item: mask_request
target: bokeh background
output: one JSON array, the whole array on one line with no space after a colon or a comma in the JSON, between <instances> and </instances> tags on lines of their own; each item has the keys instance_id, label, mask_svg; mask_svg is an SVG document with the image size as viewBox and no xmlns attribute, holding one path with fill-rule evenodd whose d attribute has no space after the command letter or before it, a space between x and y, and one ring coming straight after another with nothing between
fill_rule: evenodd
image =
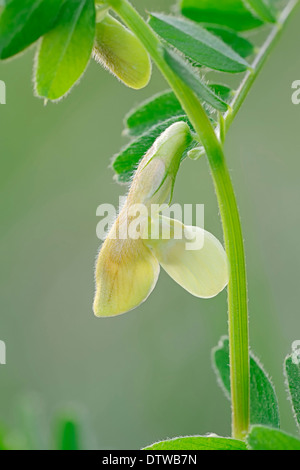
<instances>
[{"instance_id":1,"label":"bokeh background","mask_svg":"<svg viewBox=\"0 0 300 470\"><path fill-rule=\"evenodd\" d=\"M0 144L1 166L0 211L1 215L0 252L1 265L0 338L7 344L7 366L0 366L0 423L13 428L18 426L18 402L29 393L35 393L44 405L49 426L57 410L66 407L79 407L89 424L96 448L124 449L138 448L163 438L211 432L230 435L230 413L229 404L218 387L211 366L211 349L227 331L226 292L209 301L194 299L162 272L157 287L146 303L129 314L113 319L96 320L92 313L94 263L99 244L96 235L96 208L101 202L117 204L125 188L114 183L109 159L127 141L121 136L123 116L131 107L155 92L166 88L166 84L155 70L150 87L138 93L127 89L95 63L91 63L79 86L62 103L45 105L32 94L32 49L17 59L0 64L0 78L7 84L7 105L0 107ZM299 123L300 107L291 103L291 83L300 78L299 33L300 12L298 10L269 60L228 135L226 151L241 210L248 265L252 347L272 376L279 396L283 429L296 432L286 398L282 373L284 356L291 351L291 343L300 337L299 305L300 157ZM221 238L221 230L215 196L207 164L205 159L197 162L185 161L175 186L174 203L205 203L206 228ZM168 0L139 0L139 9L167 10L172 3Z\"/></svg>"}]
</instances>

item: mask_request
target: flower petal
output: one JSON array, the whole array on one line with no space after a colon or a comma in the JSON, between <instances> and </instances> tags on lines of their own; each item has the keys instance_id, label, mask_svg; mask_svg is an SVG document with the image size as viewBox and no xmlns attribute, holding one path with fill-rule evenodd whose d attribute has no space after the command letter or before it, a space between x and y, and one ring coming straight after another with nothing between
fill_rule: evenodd
<instances>
[{"instance_id":1,"label":"flower petal","mask_svg":"<svg viewBox=\"0 0 300 470\"><path fill-rule=\"evenodd\" d=\"M134 240L128 239L124 240L116 239L109 235L102 247L97 261L96 272L96 291L94 303L94 312L97 317L105 317L118 315L124 313L133 309L146 300L154 288L158 278L160 269L159 264L155 257L149 248L145 245L141 239ZM114 226L110 233L113 233Z\"/></svg>"},{"instance_id":2,"label":"flower petal","mask_svg":"<svg viewBox=\"0 0 300 470\"><path fill-rule=\"evenodd\" d=\"M162 234L159 240L148 239L144 241L148 246L152 248L154 254L165 271L179 284L189 292L195 296L203 298L210 298L215 296L225 288L228 283L228 267L227 256L224 249L219 241L210 233L198 227L184 226L181 222L165 217L160 217L160 223L162 230Z\"/></svg>"}]
</instances>

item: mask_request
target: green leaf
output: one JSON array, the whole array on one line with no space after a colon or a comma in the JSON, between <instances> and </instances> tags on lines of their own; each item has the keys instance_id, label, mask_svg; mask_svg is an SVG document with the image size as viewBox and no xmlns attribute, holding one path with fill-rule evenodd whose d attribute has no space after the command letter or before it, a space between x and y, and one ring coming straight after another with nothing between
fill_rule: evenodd
<instances>
[{"instance_id":1,"label":"green leaf","mask_svg":"<svg viewBox=\"0 0 300 470\"><path fill-rule=\"evenodd\" d=\"M57 443L56 446L57 450L83 450L80 441L80 426L76 418L69 416L62 416L59 420L57 424L56 439Z\"/></svg>"},{"instance_id":2,"label":"green leaf","mask_svg":"<svg viewBox=\"0 0 300 470\"><path fill-rule=\"evenodd\" d=\"M0 59L6 59L22 51L50 30L53 26L63 2L63 0L7 0L5 7L0 17Z\"/></svg>"},{"instance_id":3,"label":"green leaf","mask_svg":"<svg viewBox=\"0 0 300 470\"><path fill-rule=\"evenodd\" d=\"M150 22L151 27L165 40L187 56L198 63L216 70L226 72L236 73L245 71L249 67L246 61L234 51L218 37L194 22L176 17L159 14L151 14Z\"/></svg>"},{"instance_id":4,"label":"green leaf","mask_svg":"<svg viewBox=\"0 0 300 470\"><path fill-rule=\"evenodd\" d=\"M232 439L231 438L215 437L190 436L188 437L181 437L164 441L158 442L150 446L145 448L144 450L247 450L245 443L241 441Z\"/></svg>"},{"instance_id":5,"label":"green leaf","mask_svg":"<svg viewBox=\"0 0 300 470\"><path fill-rule=\"evenodd\" d=\"M227 26L237 31L242 31L256 28L262 24L261 20L257 18L247 9L242 0L181 0L181 8L183 15L196 21L203 23L209 23Z\"/></svg>"},{"instance_id":6,"label":"green leaf","mask_svg":"<svg viewBox=\"0 0 300 470\"><path fill-rule=\"evenodd\" d=\"M121 150L121 152L115 155L112 166L117 174L117 180L122 183L126 183L129 182L140 160L146 153L160 135L163 132L171 125L176 122L181 121L188 122L187 117L184 115L172 118L154 127L149 131L130 143L130 144Z\"/></svg>"},{"instance_id":7,"label":"green leaf","mask_svg":"<svg viewBox=\"0 0 300 470\"><path fill-rule=\"evenodd\" d=\"M247 443L251 450L300 450L300 440L299 440L288 434L281 431L266 427L262 426L254 426L247 437Z\"/></svg>"},{"instance_id":8,"label":"green leaf","mask_svg":"<svg viewBox=\"0 0 300 470\"><path fill-rule=\"evenodd\" d=\"M264 21L266 22L275 23L276 21L276 17L275 10L272 5L270 0L244 0L244 1L246 5L251 10L260 18Z\"/></svg>"},{"instance_id":9,"label":"green leaf","mask_svg":"<svg viewBox=\"0 0 300 470\"><path fill-rule=\"evenodd\" d=\"M37 55L36 78L36 91L39 96L52 100L57 100L64 96L72 87L84 72L90 59L93 47L95 32L95 6L93 0L67 0L63 7L56 27L45 36L42 41Z\"/></svg>"},{"instance_id":10,"label":"green leaf","mask_svg":"<svg viewBox=\"0 0 300 470\"><path fill-rule=\"evenodd\" d=\"M246 58L252 55L255 51L254 45L247 39L238 34L232 29L220 26L204 25L205 28L216 36L220 38L242 57Z\"/></svg>"},{"instance_id":11,"label":"green leaf","mask_svg":"<svg viewBox=\"0 0 300 470\"><path fill-rule=\"evenodd\" d=\"M182 80L185 84L191 88L199 99L204 101L210 105L214 108L220 111L226 111L228 108L228 104L221 99L216 95L213 92L209 87L202 82L200 77L197 74L197 69L191 65L183 59L177 54L170 50L165 49L165 60L173 70Z\"/></svg>"},{"instance_id":12,"label":"green leaf","mask_svg":"<svg viewBox=\"0 0 300 470\"><path fill-rule=\"evenodd\" d=\"M250 420L251 424L261 424L270 426L276 428L280 428L280 423L278 402L273 384L256 357L251 352L250 357ZM213 349L212 355L214 367L220 384L228 399L230 399L230 377L229 354L229 341L227 337L223 337L217 347Z\"/></svg>"},{"instance_id":13,"label":"green leaf","mask_svg":"<svg viewBox=\"0 0 300 470\"><path fill-rule=\"evenodd\" d=\"M160 123L177 116L181 116L185 114L178 100L172 91L167 91L156 95L150 99L142 103L128 114L125 119L125 123L130 136L139 136Z\"/></svg>"},{"instance_id":14,"label":"green leaf","mask_svg":"<svg viewBox=\"0 0 300 470\"><path fill-rule=\"evenodd\" d=\"M298 354L295 358L293 355L287 357L285 361L284 369L289 396L291 401L294 414L296 422L300 430L300 370L299 351ZM297 352L296 350L295 356Z\"/></svg>"}]
</instances>

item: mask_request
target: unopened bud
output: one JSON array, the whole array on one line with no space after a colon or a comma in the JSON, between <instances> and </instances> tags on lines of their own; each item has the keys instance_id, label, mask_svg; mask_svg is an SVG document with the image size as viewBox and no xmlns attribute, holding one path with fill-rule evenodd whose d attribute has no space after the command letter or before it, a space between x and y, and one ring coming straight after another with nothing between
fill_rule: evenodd
<instances>
[{"instance_id":1,"label":"unopened bud","mask_svg":"<svg viewBox=\"0 0 300 470\"><path fill-rule=\"evenodd\" d=\"M146 50L140 41L133 33L117 20L108 14L103 15L99 14L96 26L96 38L94 48L94 59L106 68L126 85L131 88L136 89L140 89L144 87L148 84L151 77L151 70L152 68L150 58Z\"/></svg>"}]
</instances>

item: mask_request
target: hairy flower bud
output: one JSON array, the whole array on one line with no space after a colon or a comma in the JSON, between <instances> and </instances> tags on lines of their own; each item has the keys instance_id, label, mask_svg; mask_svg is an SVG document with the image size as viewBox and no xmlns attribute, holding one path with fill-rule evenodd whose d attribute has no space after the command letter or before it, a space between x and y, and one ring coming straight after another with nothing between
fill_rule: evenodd
<instances>
[{"instance_id":1,"label":"hairy flower bud","mask_svg":"<svg viewBox=\"0 0 300 470\"><path fill-rule=\"evenodd\" d=\"M151 77L151 72L152 68L149 55L140 41L133 33L117 20L108 14L103 15L101 12L96 25L96 38L94 48L94 59L106 68L126 85L131 88L136 89L140 89L144 87L148 84Z\"/></svg>"}]
</instances>

